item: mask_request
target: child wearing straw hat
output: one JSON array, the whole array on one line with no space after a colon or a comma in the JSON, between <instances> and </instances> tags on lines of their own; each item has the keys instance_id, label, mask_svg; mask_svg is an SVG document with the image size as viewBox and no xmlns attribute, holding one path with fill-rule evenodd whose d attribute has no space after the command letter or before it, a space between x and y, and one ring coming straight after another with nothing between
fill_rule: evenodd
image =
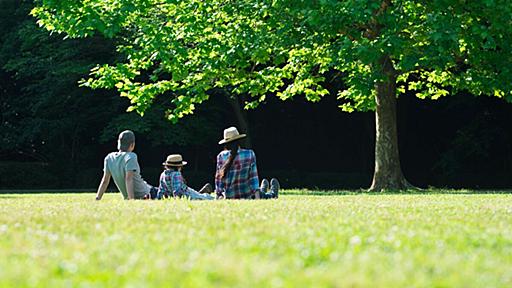
<instances>
[{"instance_id":1,"label":"child wearing straw hat","mask_svg":"<svg viewBox=\"0 0 512 288\"><path fill-rule=\"evenodd\" d=\"M246 134L240 134L236 127L231 127L224 130L224 138L218 143L224 146L224 150L219 153L217 157L216 173L215 178L215 188L218 198L237 199L259 199L278 198L278 191L280 186L278 180L273 177L269 183L267 179L263 179L260 187L256 162L256 157L254 151L249 149L243 149L240 145L240 140L246 137ZM270 185L270 191L267 190Z\"/></svg>"},{"instance_id":2,"label":"child wearing straw hat","mask_svg":"<svg viewBox=\"0 0 512 288\"><path fill-rule=\"evenodd\" d=\"M165 169L160 176L160 184L158 190L157 198L160 199L171 196L176 197L182 197L184 196L192 200L212 200L216 198L208 194L213 192L212 188L210 184L206 184L199 192L187 186L186 182L181 173L183 166L187 164L180 154L173 154L168 156L166 160L163 164Z\"/></svg>"}]
</instances>

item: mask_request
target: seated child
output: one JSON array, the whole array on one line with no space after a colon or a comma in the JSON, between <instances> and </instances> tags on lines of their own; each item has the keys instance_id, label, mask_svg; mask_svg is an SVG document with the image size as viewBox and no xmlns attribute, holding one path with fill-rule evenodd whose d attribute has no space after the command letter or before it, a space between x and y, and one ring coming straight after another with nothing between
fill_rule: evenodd
<instances>
[{"instance_id":1,"label":"seated child","mask_svg":"<svg viewBox=\"0 0 512 288\"><path fill-rule=\"evenodd\" d=\"M192 200L213 200L214 196L208 195L214 191L213 190L210 184L206 184L199 192L187 186L184 178L181 173L182 167L188 163L182 160L182 156L179 154L172 154L167 157L166 162L163 163L165 170L161 174L157 197L159 199L166 198L170 196L176 197L180 197L184 196Z\"/></svg>"}]
</instances>

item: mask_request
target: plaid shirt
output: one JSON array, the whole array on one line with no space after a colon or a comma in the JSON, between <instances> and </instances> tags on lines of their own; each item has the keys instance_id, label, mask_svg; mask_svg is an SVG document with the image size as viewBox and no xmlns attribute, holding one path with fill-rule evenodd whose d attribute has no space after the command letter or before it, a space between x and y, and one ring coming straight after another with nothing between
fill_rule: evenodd
<instances>
[{"instance_id":1,"label":"plaid shirt","mask_svg":"<svg viewBox=\"0 0 512 288\"><path fill-rule=\"evenodd\" d=\"M236 199L247 198L251 198L258 189L259 191L259 182L255 154L253 150L239 148L237 155L233 161L233 164L225 177L221 180L219 173L224 164L228 159L230 155L230 150L225 150L219 153L217 157L217 161L215 182L215 186L217 194L225 193L226 198Z\"/></svg>"},{"instance_id":2,"label":"plaid shirt","mask_svg":"<svg viewBox=\"0 0 512 288\"><path fill-rule=\"evenodd\" d=\"M180 197L184 195L188 188L182 175L181 172L177 171L168 170L164 170L161 174L159 183L158 194L160 197L166 193L171 196Z\"/></svg>"}]
</instances>

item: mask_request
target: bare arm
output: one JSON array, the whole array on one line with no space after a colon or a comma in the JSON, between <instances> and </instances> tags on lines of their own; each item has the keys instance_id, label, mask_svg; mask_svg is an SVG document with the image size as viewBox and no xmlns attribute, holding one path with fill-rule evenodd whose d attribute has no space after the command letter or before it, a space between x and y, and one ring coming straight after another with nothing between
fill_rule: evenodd
<instances>
[{"instance_id":1,"label":"bare arm","mask_svg":"<svg viewBox=\"0 0 512 288\"><path fill-rule=\"evenodd\" d=\"M109 172L104 172L104 173L97 191L96 198L96 200L101 200L102 197L108 186L110 181L111 175Z\"/></svg>"},{"instance_id":2,"label":"bare arm","mask_svg":"<svg viewBox=\"0 0 512 288\"><path fill-rule=\"evenodd\" d=\"M134 192L134 185L133 180L134 172L132 171L127 171L126 173L125 180L128 197L128 200L135 199Z\"/></svg>"}]
</instances>

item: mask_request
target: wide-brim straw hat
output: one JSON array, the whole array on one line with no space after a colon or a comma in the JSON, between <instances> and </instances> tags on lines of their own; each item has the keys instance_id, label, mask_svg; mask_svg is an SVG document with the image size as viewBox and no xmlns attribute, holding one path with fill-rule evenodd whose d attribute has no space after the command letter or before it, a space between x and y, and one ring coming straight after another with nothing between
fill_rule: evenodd
<instances>
[{"instance_id":1,"label":"wide-brim straw hat","mask_svg":"<svg viewBox=\"0 0 512 288\"><path fill-rule=\"evenodd\" d=\"M183 161L182 156L179 154L170 154L172 155L168 155L166 161L161 165L170 166L183 166L187 164L187 162L185 161Z\"/></svg>"},{"instance_id":2,"label":"wide-brim straw hat","mask_svg":"<svg viewBox=\"0 0 512 288\"><path fill-rule=\"evenodd\" d=\"M246 134L240 134L237 129L236 127L230 127L226 129L225 129L223 134L224 138L220 141L219 140L219 144L224 144L230 142L246 137Z\"/></svg>"}]
</instances>

